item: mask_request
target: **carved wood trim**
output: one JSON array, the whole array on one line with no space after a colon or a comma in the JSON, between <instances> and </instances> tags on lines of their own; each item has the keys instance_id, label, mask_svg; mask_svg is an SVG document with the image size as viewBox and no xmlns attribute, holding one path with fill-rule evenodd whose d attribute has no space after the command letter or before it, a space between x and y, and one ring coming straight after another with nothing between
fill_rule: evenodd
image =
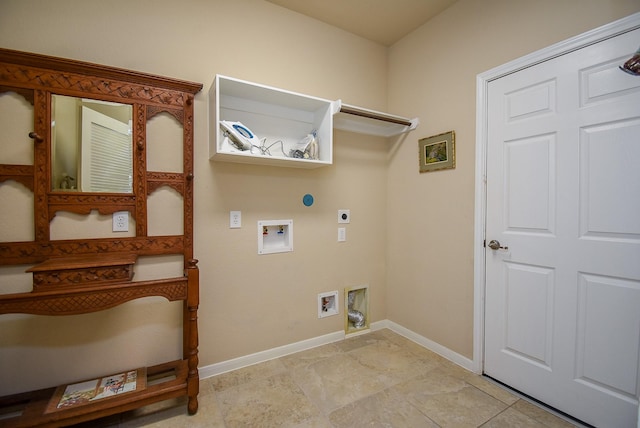
<instances>
[{"instance_id":1,"label":"carved wood trim","mask_svg":"<svg viewBox=\"0 0 640 428\"><path fill-rule=\"evenodd\" d=\"M120 211L129 211L136 218L136 199L134 195L99 193L63 192L56 191L49 193L48 200L49 222L53 219L58 211L64 211L87 215L93 210L97 210L101 215L108 215Z\"/></svg>"},{"instance_id":2,"label":"carved wood trim","mask_svg":"<svg viewBox=\"0 0 640 428\"><path fill-rule=\"evenodd\" d=\"M187 278L171 278L161 280L132 282L124 284L102 285L98 287L70 288L61 289L54 291L48 291L3 295L0 301L0 314L13 313L23 313L37 315L69 315L87 313L107 309L138 298L153 296L161 296L170 301L183 300L187 298Z\"/></svg>"},{"instance_id":3,"label":"carved wood trim","mask_svg":"<svg viewBox=\"0 0 640 428\"><path fill-rule=\"evenodd\" d=\"M193 93L199 92L202 88L201 84L160 76L125 69L69 59L25 52L6 49L0 49L0 61L26 66L52 69L64 72L69 72L110 79L115 79L138 84L156 86L168 89Z\"/></svg>"},{"instance_id":4,"label":"carved wood trim","mask_svg":"<svg viewBox=\"0 0 640 428\"><path fill-rule=\"evenodd\" d=\"M17 182L21 184L33 192L34 188L34 169L33 165L0 165L0 182L12 180Z\"/></svg>"},{"instance_id":5,"label":"carved wood trim","mask_svg":"<svg viewBox=\"0 0 640 428\"><path fill-rule=\"evenodd\" d=\"M108 283L119 283L132 280L134 272L133 267L138 255L123 253L107 253L98 255L76 255L69 257L50 258L26 271L33 273L33 292L58 290L62 287L74 287L81 286L86 287L88 282L93 287Z\"/></svg>"},{"instance_id":6,"label":"carved wood trim","mask_svg":"<svg viewBox=\"0 0 640 428\"><path fill-rule=\"evenodd\" d=\"M186 180L185 183L185 190L183 194L184 220L185 250L185 261L193 258L193 214L194 210L193 199L194 159L194 144L193 140L194 126L194 103L193 95L188 95L184 108L185 120L183 126L184 140L183 150L184 172Z\"/></svg>"},{"instance_id":7,"label":"carved wood trim","mask_svg":"<svg viewBox=\"0 0 640 428\"><path fill-rule=\"evenodd\" d=\"M147 223L147 208L146 197L147 193L146 172L147 155L146 142L146 127L148 118L144 106L136 105L134 109L134 118L135 124L133 137L135 142L134 155L134 191L137 196L136 203L136 208L137 212L136 219L136 236L146 236L148 232Z\"/></svg>"},{"instance_id":8,"label":"carved wood trim","mask_svg":"<svg viewBox=\"0 0 640 428\"><path fill-rule=\"evenodd\" d=\"M45 139L42 143L34 143L34 222L35 240L48 240L50 236L47 193L50 174L49 162L50 160L49 137L50 111L48 107L50 98L46 92L42 90L35 90L34 95L34 131Z\"/></svg>"},{"instance_id":9,"label":"carved wood trim","mask_svg":"<svg viewBox=\"0 0 640 428\"><path fill-rule=\"evenodd\" d=\"M12 179L28 187L34 194L34 242L45 243L50 240L50 222L59 210L85 215L95 209L104 216L123 209L131 212L136 221L136 236L144 237L148 234L147 215L147 196L163 185L171 187L183 196L184 208L185 260L193 257L193 221L192 217L193 205L193 114L194 94L201 90L201 84L78 61L10 50L0 48L0 90L12 90L27 98L34 106L34 163L30 177L26 168L6 173L0 169L0 182ZM51 191L50 150L51 92L82 97L87 96L107 100L132 104L134 112L134 190L132 195L108 194L95 194ZM169 173L164 176L168 180L161 183L161 175L154 172L148 175L146 171L146 128L148 119L161 112L167 112L177 119L183 126L184 167L182 176ZM27 257L21 260L25 244L19 243L19 252L8 259L18 263L30 263L34 258L43 258L47 252L45 245L41 251L27 244Z\"/></svg>"},{"instance_id":10,"label":"carved wood trim","mask_svg":"<svg viewBox=\"0 0 640 428\"><path fill-rule=\"evenodd\" d=\"M148 120L160 113L166 112L172 115L180 124L184 124L184 112L180 109L173 109L163 106L149 105L147 108L147 118Z\"/></svg>"},{"instance_id":11,"label":"carved wood trim","mask_svg":"<svg viewBox=\"0 0 640 428\"><path fill-rule=\"evenodd\" d=\"M184 174L180 173L160 172L147 172L147 195L151 194L162 186L168 186L174 189L184 197Z\"/></svg>"},{"instance_id":12,"label":"carved wood trim","mask_svg":"<svg viewBox=\"0 0 640 428\"><path fill-rule=\"evenodd\" d=\"M0 93L10 92L14 92L20 95L28 102L32 105L34 104L34 92L32 89L18 88L4 85L0 85Z\"/></svg>"},{"instance_id":13,"label":"carved wood trim","mask_svg":"<svg viewBox=\"0 0 640 428\"><path fill-rule=\"evenodd\" d=\"M0 242L0 265L32 264L42 262L49 258L88 254L105 254L112 252L134 253L143 256L180 254L184 253L184 237L181 235L171 236L140 237L95 239L85 240L38 241L30 242Z\"/></svg>"},{"instance_id":14,"label":"carved wood trim","mask_svg":"<svg viewBox=\"0 0 640 428\"><path fill-rule=\"evenodd\" d=\"M84 96L91 95L102 99L113 100L127 99L131 102L155 103L161 105L172 105L180 108L184 103L183 92L159 87L154 87L142 84L121 81L127 75L101 78L91 75L85 75L68 72L62 74L58 71L53 71L46 69L32 68L11 64L4 63L5 59L4 51L0 49L0 84L5 86L22 85L27 88L54 90L68 94Z\"/></svg>"},{"instance_id":15,"label":"carved wood trim","mask_svg":"<svg viewBox=\"0 0 640 428\"><path fill-rule=\"evenodd\" d=\"M35 292L56 289L57 291L61 287L65 287L83 285L88 282L92 282L94 286L103 283L112 283L126 281L130 281L133 276L133 265L130 266L112 266L87 268L70 271L65 270L33 273L33 291Z\"/></svg>"}]
</instances>

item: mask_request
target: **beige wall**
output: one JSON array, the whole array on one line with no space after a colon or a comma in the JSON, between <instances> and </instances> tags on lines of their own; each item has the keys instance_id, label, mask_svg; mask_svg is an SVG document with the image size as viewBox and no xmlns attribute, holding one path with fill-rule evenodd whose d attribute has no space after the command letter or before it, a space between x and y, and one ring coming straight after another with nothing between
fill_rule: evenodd
<instances>
[{"instance_id":1,"label":"beige wall","mask_svg":"<svg viewBox=\"0 0 640 428\"><path fill-rule=\"evenodd\" d=\"M111 65L204 83L205 87L196 99L195 136L195 253L201 269L200 362L201 367L343 329L342 316L317 319L316 294L363 284L370 285L372 321L390 319L469 358L472 354L474 134L475 118L475 75L501 63L638 10L637 1L568 0L539 2L463 0L389 50L383 47L260 0L125 1L73 0L46 2L31 0L3 0L0 6L0 46ZM208 158L207 91L217 73L370 108L420 118L422 125L399 146L368 136L335 132L334 165L312 171L209 162ZM55 318L9 315L0 317L0 395L180 357L180 305L157 299L146 299L94 314ZM457 170L421 175L417 173L417 138L456 129L458 153ZM295 236L294 253L257 256L256 220L293 218ZM181 262L172 258L144 259L136 274L136 280L180 269ZM29 277L22 273L25 267L0 268L0 292L28 289ZM336 213L339 208L351 208L352 222L347 227L347 243L337 243ZM75 216L63 216L57 227L59 236L86 221ZM229 210L242 210L242 229L228 229ZM0 187L1 206L21 190L4 185ZM304 207L300 198L311 192L317 201L312 207ZM0 241L12 223L0 215ZM106 226L110 220L93 214L91 221ZM162 223L164 213L153 210L154 221Z\"/></svg>"},{"instance_id":2,"label":"beige wall","mask_svg":"<svg viewBox=\"0 0 640 428\"><path fill-rule=\"evenodd\" d=\"M419 115L421 126L393 157L389 165L387 314L389 319L468 358L473 357L473 272L476 75L542 48L639 11L640 3L636 0L536 0L461 0L389 49L389 110L399 114ZM456 132L456 170L419 174L416 163L418 139L452 130Z\"/></svg>"},{"instance_id":3,"label":"beige wall","mask_svg":"<svg viewBox=\"0 0 640 428\"><path fill-rule=\"evenodd\" d=\"M207 100L209 88L216 73L384 111L387 105L387 48L260 0L125 1L42 1L4 0L0 4L0 46L110 65L204 83L195 105L195 253L201 270L200 341L200 366L204 366L344 329L342 315L317 318L317 294L365 284L370 286L372 320L386 319L385 294L386 161L387 143L383 139L336 132L333 166L312 170L266 167L210 162L208 158ZM155 363L181 357L180 304L157 299L139 300L101 313L57 318L16 315L0 316L0 394L81 379L135 366ZM294 219L294 252L286 254L257 255L257 220ZM109 234L110 218L93 214L88 218L60 213L52 222L58 238L90 232L88 222ZM0 268L0 292L28 290L30 278L22 273L26 267ZM135 280L157 275L159 264L167 271L179 272L180 260L161 258L146 260L136 271ZM353 220L347 227L347 243L337 243L337 209L350 208ZM149 215L154 225L165 224L167 203L156 203L161 194L154 194ZM12 211L8 219L0 217L0 241L14 228L12 219L29 217ZM20 185L0 185L0 206L7 207ZM229 228L229 210L242 210L242 229ZM302 197L309 192L316 198L313 207L304 207ZM155 151L149 165L163 165L162 152ZM164 131L154 132L154 137L172 133ZM31 202L16 204L29 207Z\"/></svg>"}]
</instances>

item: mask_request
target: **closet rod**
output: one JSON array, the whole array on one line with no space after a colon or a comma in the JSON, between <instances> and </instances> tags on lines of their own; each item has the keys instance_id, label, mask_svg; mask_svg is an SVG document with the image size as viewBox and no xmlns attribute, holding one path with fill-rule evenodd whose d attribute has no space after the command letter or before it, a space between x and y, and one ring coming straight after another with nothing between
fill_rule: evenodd
<instances>
[{"instance_id":1,"label":"closet rod","mask_svg":"<svg viewBox=\"0 0 640 428\"><path fill-rule=\"evenodd\" d=\"M401 125L408 126L413 126L412 122L405 119L393 117L375 113L370 111L364 111L359 109L344 105L340 106L340 112L354 115L376 120L384 121Z\"/></svg>"}]
</instances>

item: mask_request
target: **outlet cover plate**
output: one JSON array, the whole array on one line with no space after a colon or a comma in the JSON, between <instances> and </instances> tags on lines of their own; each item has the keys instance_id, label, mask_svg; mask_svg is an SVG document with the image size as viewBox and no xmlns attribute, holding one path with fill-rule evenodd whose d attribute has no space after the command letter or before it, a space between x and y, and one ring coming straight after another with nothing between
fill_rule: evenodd
<instances>
[{"instance_id":1,"label":"outlet cover plate","mask_svg":"<svg viewBox=\"0 0 640 428\"><path fill-rule=\"evenodd\" d=\"M338 223L342 224L346 224L350 223L350 210L348 209L342 209L338 210Z\"/></svg>"},{"instance_id":2,"label":"outlet cover plate","mask_svg":"<svg viewBox=\"0 0 640 428\"><path fill-rule=\"evenodd\" d=\"M129 211L120 211L118 212L114 212L112 218L112 232L128 232L129 215Z\"/></svg>"},{"instance_id":3,"label":"outlet cover plate","mask_svg":"<svg viewBox=\"0 0 640 428\"><path fill-rule=\"evenodd\" d=\"M241 228L242 223L241 220L241 211L230 211L230 220L229 227L232 228Z\"/></svg>"}]
</instances>

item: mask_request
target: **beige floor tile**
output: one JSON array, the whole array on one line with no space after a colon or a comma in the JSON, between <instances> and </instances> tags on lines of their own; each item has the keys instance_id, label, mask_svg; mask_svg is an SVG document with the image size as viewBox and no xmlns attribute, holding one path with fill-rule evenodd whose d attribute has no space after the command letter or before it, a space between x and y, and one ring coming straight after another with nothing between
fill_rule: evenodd
<instances>
[{"instance_id":1,"label":"beige floor tile","mask_svg":"<svg viewBox=\"0 0 640 428\"><path fill-rule=\"evenodd\" d=\"M217 376L213 376L215 377L210 377L205 379L201 379L199 383L199 392L198 396L213 394L215 393L214 382L214 378L215 380Z\"/></svg>"},{"instance_id":2,"label":"beige floor tile","mask_svg":"<svg viewBox=\"0 0 640 428\"><path fill-rule=\"evenodd\" d=\"M515 395L509 390L482 376L461 367L456 364L449 361L443 361L440 366L440 369L447 374L460 379L476 387L486 393L508 405L511 405L518 401L519 397Z\"/></svg>"},{"instance_id":3,"label":"beige floor tile","mask_svg":"<svg viewBox=\"0 0 640 428\"><path fill-rule=\"evenodd\" d=\"M512 407L522 413L543 424L544 426L552 428L569 428L579 426L574 424L547 411L541 407L520 398Z\"/></svg>"},{"instance_id":4,"label":"beige floor tile","mask_svg":"<svg viewBox=\"0 0 640 428\"><path fill-rule=\"evenodd\" d=\"M327 358L331 357L342 352L333 344L328 344L293 354L280 358L281 361L287 369L306 366Z\"/></svg>"},{"instance_id":5,"label":"beige floor tile","mask_svg":"<svg viewBox=\"0 0 640 428\"><path fill-rule=\"evenodd\" d=\"M410 351L402 347L388 341L378 341L374 343L352 350L348 354L357 360L359 363L375 372L375 376L388 387L401 382L424 374L438 366L438 362L421 359Z\"/></svg>"},{"instance_id":6,"label":"beige floor tile","mask_svg":"<svg viewBox=\"0 0 640 428\"><path fill-rule=\"evenodd\" d=\"M228 388L233 387L257 380L266 378L285 372L286 368L280 360L276 359L239 369L212 377L208 379L210 383L215 391L222 391Z\"/></svg>"},{"instance_id":7,"label":"beige floor tile","mask_svg":"<svg viewBox=\"0 0 640 428\"><path fill-rule=\"evenodd\" d=\"M439 367L444 372L454 377L464 380L469 377L476 376L474 373L444 358Z\"/></svg>"},{"instance_id":8,"label":"beige floor tile","mask_svg":"<svg viewBox=\"0 0 640 428\"><path fill-rule=\"evenodd\" d=\"M425 427L480 427L484 428L523 427L571 428L577 426L523 399L483 377L469 371L387 329L383 329L209 378L200 382L199 409L196 415L188 415L185 397L154 404L137 410L79 425L78 428L133 428L137 427L182 428L288 427L292 428Z\"/></svg>"},{"instance_id":9,"label":"beige floor tile","mask_svg":"<svg viewBox=\"0 0 640 428\"><path fill-rule=\"evenodd\" d=\"M451 393L437 394L430 399L418 404L419 408L428 416L435 421L442 427L476 427L487 421L501 412L505 407L504 403L500 402L474 387L468 386L456 393Z\"/></svg>"},{"instance_id":10,"label":"beige floor tile","mask_svg":"<svg viewBox=\"0 0 640 428\"><path fill-rule=\"evenodd\" d=\"M373 344L377 342L386 340L383 334L379 331L362 334L357 336L349 337L343 341L335 342L334 345L339 349L344 352L348 352L361 347L366 346Z\"/></svg>"},{"instance_id":11,"label":"beige floor tile","mask_svg":"<svg viewBox=\"0 0 640 428\"><path fill-rule=\"evenodd\" d=\"M378 393L341 408L335 411L330 414L330 420L335 428L368 427L409 427L436 428L438 427L435 423L406 401L404 397L400 396L390 389L387 389Z\"/></svg>"},{"instance_id":12,"label":"beige floor tile","mask_svg":"<svg viewBox=\"0 0 640 428\"><path fill-rule=\"evenodd\" d=\"M364 366L351 356L344 354L339 354L332 357L327 358L305 367L299 367L292 370L293 375L296 382L314 404L326 414L345 405L383 390L386 385L377 376L376 371Z\"/></svg>"},{"instance_id":13,"label":"beige floor tile","mask_svg":"<svg viewBox=\"0 0 640 428\"><path fill-rule=\"evenodd\" d=\"M327 417L323 415L319 415L321 416L314 417L292 426L291 428L335 428Z\"/></svg>"},{"instance_id":14,"label":"beige floor tile","mask_svg":"<svg viewBox=\"0 0 640 428\"><path fill-rule=\"evenodd\" d=\"M319 411L306 397L302 391L295 383L289 374L281 373L268 378L245 383L225 389L217 393L218 402L227 428L242 427L285 427L298 425L309 419L319 416Z\"/></svg>"},{"instance_id":15,"label":"beige floor tile","mask_svg":"<svg viewBox=\"0 0 640 428\"><path fill-rule=\"evenodd\" d=\"M438 394L447 393L455 393L470 385L463 380L457 377L452 376L445 372L439 367L432 370L425 375L420 376L396 386L395 389L401 394L412 396L422 396L427 397Z\"/></svg>"},{"instance_id":16,"label":"beige floor tile","mask_svg":"<svg viewBox=\"0 0 640 428\"><path fill-rule=\"evenodd\" d=\"M495 383L484 377L468 371L462 378L462 379L486 393L508 405L512 405L518 401L519 397L515 395L509 390Z\"/></svg>"},{"instance_id":17,"label":"beige floor tile","mask_svg":"<svg viewBox=\"0 0 640 428\"><path fill-rule=\"evenodd\" d=\"M376 332L390 342L400 346L403 348L408 350L417 356L428 361L443 362L448 362L450 361L434 352L427 349L421 345L388 329L383 329Z\"/></svg>"},{"instance_id":18,"label":"beige floor tile","mask_svg":"<svg viewBox=\"0 0 640 428\"><path fill-rule=\"evenodd\" d=\"M511 428L515 427L522 428L545 428L546 426L535 420L523 414L512 408L508 408L503 412L493 418L481 427L484 428Z\"/></svg>"},{"instance_id":19,"label":"beige floor tile","mask_svg":"<svg viewBox=\"0 0 640 428\"><path fill-rule=\"evenodd\" d=\"M406 398L410 404L415 406L423 413L442 427L478 427L507 408L507 405L472 386L460 379L449 375L439 369L435 369L423 376L406 382L391 388Z\"/></svg>"},{"instance_id":20,"label":"beige floor tile","mask_svg":"<svg viewBox=\"0 0 640 428\"><path fill-rule=\"evenodd\" d=\"M181 400L174 405L162 407L158 406L148 406L144 408L144 414L134 413L128 416L123 416L123 421L118 428L133 428L142 427L165 428L223 428L225 427L219 407L213 394L199 396L199 405L198 412L193 415L189 415L186 408L186 400Z\"/></svg>"}]
</instances>

